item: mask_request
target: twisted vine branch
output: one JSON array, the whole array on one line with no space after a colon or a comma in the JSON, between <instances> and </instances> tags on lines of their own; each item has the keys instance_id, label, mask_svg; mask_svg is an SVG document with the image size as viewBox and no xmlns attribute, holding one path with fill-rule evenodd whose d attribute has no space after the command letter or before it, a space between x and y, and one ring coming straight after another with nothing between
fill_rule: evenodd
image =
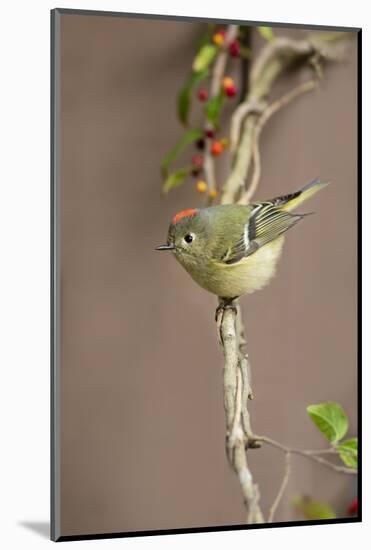
<instances>
[{"instance_id":1,"label":"twisted vine branch","mask_svg":"<svg viewBox=\"0 0 371 550\"><path fill-rule=\"evenodd\" d=\"M248 204L255 192L258 186L261 174L261 167L259 145L259 140L261 132L265 125L271 117L274 114L282 108L301 95L313 90L317 87L317 82L313 80L310 80L301 84L265 108L256 124L253 137L252 150L252 156L254 164L254 171L249 186L242 194L238 202L241 204Z\"/></svg>"},{"instance_id":2,"label":"twisted vine branch","mask_svg":"<svg viewBox=\"0 0 371 550\"><path fill-rule=\"evenodd\" d=\"M248 397L252 398L252 394L247 355L242 352L243 343L241 339L242 326L240 308L233 303L227 308L218 312L217 319L220 341L223 348L225 361L224 374L224 404L227 430L226 437L226 449L229 462L238 476L247 512L247 523L263 523L264 519L259 504L260 495L258 486L254 481L247 460L246 448L257 445L251 429L250 418L246 403Z\"/></svg>"},{"instance_id":3,"label":"twisted vine branch","mask_svg":"<svg viewBox=\"0 0 371 550\"><path fill-rule=\"evenodd\" d=\"M266 100L277 78L295 64L299 67L308 64L313 67L317 76L321 74L320 59L337 60L343 57L345 49L344 43L351 33L329 32L308 34L305 40L294 40L287 38L278 38L268 43L261 51L252 67L246 100L236 109L231 121L230 138L233 159L231 172L222 190L221 205L235 202L246 203L250 200L258 185L261 171L259 145L260 133L271 116L283 107L301 95L316 88L317 83L314 79L304 83L269 105ZM247 403L253 396L251 384L251 371L247 354L243 352L246 343L239 304L236 300L223 309L218 308L217 313L218 337L224 352L224 404L226 419L226 448L228 460L238 477L247 512L247 523L263 523L264 518L259 502L260 494L258 485L254 481L247 459L249 449L258 448L264 443L275 447L285 453L285 471L278 493L269 511L268 522L272 522L287 485L291 470L291 454L300 454L337 472L348 474L355 474L354 470L334 464L318 455L332 450L318 451L301 450L287 447L267 437L253 435ZM250 185L244 189L252 160L254 164L254 171Z\"/></svg>"},{"instance_id":4,"label":"twisted vine branch","mask_svg":"<svg viewBox=\"0 0 371 550\"><path fill-rule=\"evenodd\" d=\"M314 67L316 76L320 75L319 60L337 60L343 58L347 41L352 35L346 32L320 32L318 33L309 33L305 39L295 40L284 37L277 38L266 44L252 66L247 95L244 102L240 104L232 118L230 136L233 159L232 169L222 191L221 203L225 204L235 202L239 192L243 189L253 155L257 128L259 124L259 114L264 117L264 109L270 109L266 103L266 99L278 78L288 69L294 66L298 68L307 65Z\"/></svg>"}]
</instances>

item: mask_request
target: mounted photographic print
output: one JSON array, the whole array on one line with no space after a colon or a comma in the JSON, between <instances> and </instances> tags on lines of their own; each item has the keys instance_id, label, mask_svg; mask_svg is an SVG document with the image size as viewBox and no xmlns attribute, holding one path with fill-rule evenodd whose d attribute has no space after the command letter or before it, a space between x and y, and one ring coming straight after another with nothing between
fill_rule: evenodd
<instances>
[{"instance_id":1,"label":"mounted photographic print","mask_svg":"<svg viewBox=\"0 0 371 550\"><path fill-rule=\"evenodd\" d=\"M57 9L52 11L52 469L52 540L63 540L361 521L358 448L360 384L357 348L358 233L357 229L360 187L360 29L325 27Z\"/></svg>"}]
</instances>

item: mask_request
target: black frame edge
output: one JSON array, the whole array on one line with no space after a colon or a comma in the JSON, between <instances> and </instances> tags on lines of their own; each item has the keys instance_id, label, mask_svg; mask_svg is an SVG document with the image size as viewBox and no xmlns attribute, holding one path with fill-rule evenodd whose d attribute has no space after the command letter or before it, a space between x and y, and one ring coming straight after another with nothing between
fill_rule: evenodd
<instances>
[{"instance_id":1,"label":"black frame edge","mask_svg":"<svg viewBox=\"0 0 371 550\"><path fill-rule=\"evenodd\" d=\"M59 504L60 490L60 455L58 416L59 403L58 364L58 332L59 326L58 320L59 302L58 295L59 291L58 276L58 256L59 252L57 223L58 217L57 142L57 122L59 105L58 100L58 78L59 66L58 57L59 53L60 21L59 9L50 10L50 478L50 540L57 541L60 537L60 508Z\"/></svg>"},{"instance_id":2,"label":"black frame edge","mask_svg":"<svg viewBox=\"0 0 371 550\"><path fill-rule=\"evenodd\" d=\"M262 524L240 525L238 524L234 525L207 527L201 527L177 529L165 529L142 531L125 532L103 533L75 535L61 535L55 542L63 542L85 540L97 540L115 538L125 538L157 536L180 534L205 533L211 532L247 531L253 529L264 529L298 526L302 527L322 525L337 524L360 523L362 518L356 517L354 518L340 518L329 520L307 520Z\"/></svg>"},{"instance_id":3,"label":"black frame edge","mask_svg":"<svg viewBox=\"0 0 371 550\"><path fill-rule=\"evenodd\" d=\"M357 420L359 453L358 454L358 481L357 485L358 513L361 522L362 520L362 474L363 470L362 425L362 29L359 29L357 36L357 181L357 265L357 349L357 402L358 416Z\"/></svg>"}]
</instances>

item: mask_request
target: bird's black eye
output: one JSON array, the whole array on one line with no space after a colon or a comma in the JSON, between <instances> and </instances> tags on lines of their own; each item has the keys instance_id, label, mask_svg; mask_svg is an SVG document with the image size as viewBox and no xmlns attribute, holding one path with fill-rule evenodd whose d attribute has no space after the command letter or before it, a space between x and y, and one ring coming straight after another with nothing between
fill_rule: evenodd
<instances>
[{"instance_id":1,"label":"bird's black eye","mask_svg":"<svg viewBox=\"0 0 371 550\"><path fill-rule=\"evenodd\" d=\"M185 242L187 243L191 243L193 241L194 237L192 234L186 234L184 238Z\"/></svg>"}]
</instances>

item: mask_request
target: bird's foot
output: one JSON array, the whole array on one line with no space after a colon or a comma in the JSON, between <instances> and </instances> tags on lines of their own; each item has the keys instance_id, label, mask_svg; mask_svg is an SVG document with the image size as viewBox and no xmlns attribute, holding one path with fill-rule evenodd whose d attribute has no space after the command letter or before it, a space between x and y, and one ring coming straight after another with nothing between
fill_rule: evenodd
<instances>
[{"instance_id":1,"label":"bird's foot","mask_svg":"<svg viewBox=\"0 0 371 550\"><path fill-rule=\"evenodd\" d=\"M220 315L222 320L225 311L229 309L233 311L237 316L237 307L234 301L237 297L232 297L234 298L220 298L220 302L217 308L216 309L215 316L215 320L217 323Z\"/></svg>"}]
</instances>

